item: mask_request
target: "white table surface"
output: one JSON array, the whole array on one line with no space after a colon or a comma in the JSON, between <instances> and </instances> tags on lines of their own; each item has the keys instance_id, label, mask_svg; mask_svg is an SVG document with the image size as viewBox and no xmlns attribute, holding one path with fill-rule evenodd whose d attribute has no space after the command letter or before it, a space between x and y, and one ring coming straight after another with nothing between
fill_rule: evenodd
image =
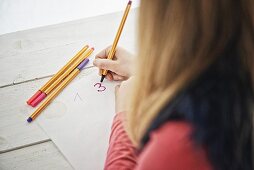
<instances>
[{"instance_id":1,"label":"white table surface","mask_svg":"<svg viewBox=\"0 0 254 170\"><path fill-rule=\"evenodd\" d=\"M66 169L73 169L71 165L65 158L43 130L41 128L36 121L30 124L26 123L26 119L31 113L31 108L26 105L26 100L35 92L74 55L86 44L95 47L94 55L112 43L122 16L122 12L119 12L110 14L44 27L28 30L2 35L0 37L0 170L21 169L34 169L38 170L45 169L57 169L61 170ZM137 9L132 9L129 15L118 45L124 47L134 53L136 50L136 35Z\"/></svg>"}]
</instances>

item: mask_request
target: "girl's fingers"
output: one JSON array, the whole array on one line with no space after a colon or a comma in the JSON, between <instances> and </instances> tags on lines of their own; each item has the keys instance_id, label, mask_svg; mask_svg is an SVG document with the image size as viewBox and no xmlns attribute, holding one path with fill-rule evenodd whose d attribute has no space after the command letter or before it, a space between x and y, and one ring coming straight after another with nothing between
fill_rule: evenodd
<instances>
[{"instance_id":1,"label":"girl's fingers","mask_svg":"<svg viewBox=\"0 0 254 170\"><path fill-rule=\"evenodd\" d=\"M113 80L118 81L122 81L126 79L126 78L117 74L112 72L111 75L112 73Z\"/></svg>"},{"instance_id":2,"label":"girl's fingers","mask_svg":"<svg viewBox=\"0 0 254 170\"><path fill-rule=\"evenodd\" d=\"M114 80L113 79L112 73L107 73L106 77L105 78L110 81Z\"/></svg>"},{"instance_id":3,"label":"girl's fingers","mask_svg":"<svg viewBox=\"0 0 254 170\"><path fill-rule=\"evenodd\" d=\"M110 81L113 81L112 71L111 73L109 70L105 78ZM102 70L100 69L98 74L99 74L100 77L102 74Z\"/></svg>"},{"instance_id":4,"label":"girl's fingers","mask_svg":"<svg viewBox=\"0 0 254 170\"><path fill-rule=\"evenodd\" d=\"M111 46L108 47L100 52L95 56L95 59L107 59L109 53L111 49ZM116 51L112 59L112 60L116 60L117 58L116 57L116 53L118 53L118 50L116 50Z\"/></svg>"},{"instance_id":5,"label":"girl's fingers","mask_svg":"<svg viewBox=\"0 0 254 170\"><path fill-rule=\"evenodd\" d=\"M99 58L102 59L106 59L111 48L111 46L107 47L106 49L104 49L98 53L95 57L95 59Z\"/></svg>"},{"instance_id":6,"label":"girl's fingers","mask_svg":"<svg viewBox=\"0 0 254 170\"><path fill-rule=\"evenodd\" d=\"M93 65L101 69L110 70L110 71L117 72L117 66L118 66L116 62L112 60L104 59L96 59L93 61Z\"/></svg>"}]
</instances>

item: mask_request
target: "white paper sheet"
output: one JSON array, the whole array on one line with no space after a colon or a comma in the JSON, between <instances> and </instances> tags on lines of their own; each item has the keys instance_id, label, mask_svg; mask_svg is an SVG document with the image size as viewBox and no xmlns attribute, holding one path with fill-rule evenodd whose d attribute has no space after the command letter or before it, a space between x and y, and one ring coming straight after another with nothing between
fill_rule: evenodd
<instances>
[{"instance_id":1,"label":"white paper sheet","mask_svg":"<svg viewBox=\"0 0 254 170\"><path fill-rule=\"evenodd\" d=\"M74 168L78 170L96 170L103 169L109 138L112 121L115 114L114 111L114 88L116 83L109 82L105 79L103 83L107 90L98 93L98 88L93 85L99 81L100 77L96 68L92 68L87 70L82 71L78 77L66 87L63 91L38 118L38 122Z\"/></svg>"}]
</instances>

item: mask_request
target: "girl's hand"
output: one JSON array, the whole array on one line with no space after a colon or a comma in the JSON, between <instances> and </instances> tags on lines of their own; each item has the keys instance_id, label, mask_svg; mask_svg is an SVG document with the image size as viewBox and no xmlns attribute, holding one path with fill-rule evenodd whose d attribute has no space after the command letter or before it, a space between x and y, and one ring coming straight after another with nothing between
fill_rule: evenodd
<instances>
[{"instance_id":1,"label":"girl's hand","mask_svg":"<svg viewBox=\"0 0 254 170\"><path fill-rule=\"evenodd\" d=\"M94 66L98 67L100 70L99 74L101 75L102 68L103 69L109 70L105 78L111 81L113 80L118 81L127 80L133 73L133 58L132 54L131 54L122 48L118 47L117 46L115 54L112 60L107 59L107 56L111 48L112 47L108 47L100 52L100 53L96 55L94 62L93 61Z\"/></svg>"},{"instance_id":2,"label":"girl's hand","mask_svg":"<svg viewBox=\"0 0 254 170\"><path fill-rule=\"evenodd\" d=\"M130 94L133 83L133 78L131 78L127 80L122 82L121 84L116 86L115 89L115 112L118 113L126 111L128 111L128 99L130 98Z\"/></svg>"}]
</instances>

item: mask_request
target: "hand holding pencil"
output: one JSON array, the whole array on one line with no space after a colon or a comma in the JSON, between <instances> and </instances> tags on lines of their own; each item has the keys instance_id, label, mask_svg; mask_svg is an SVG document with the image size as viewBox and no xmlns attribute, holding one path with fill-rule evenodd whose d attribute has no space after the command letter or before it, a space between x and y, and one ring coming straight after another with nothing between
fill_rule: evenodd
<instances>
[{"instance_id":1,"label":"hand holding pencil","mask_svg":"<svg viewBox=\"0 0 254 170\"><path fill-rule=\"evenodd\" d=\"M131 7L132 1L129 1L124 12L124 14L122 18L121 22L116 35L112 46L107 56L107 60L108 59L112 60L116 52L116 48L122 32L123 28L127 18L129 12ZM104 79L107 74L108 70L103 69L102 74L100 82L103 82Z\"/></svg>"},{"instance_id":2,"label":"hand holding pencil","mask_svg":"<svg viewBox=\"0 0 254 170\"><path fill-rule=\"evenodd\" d=\"M111 48L112 47L108 47L100 52L95 56L95 60L93 61L93 65L99 68L99 75L101 75L101 71L104 69L109 71L105 77L105 78L110 81L120 81L127 80L130 76L134 75L133 74L134 56L130 53L124 49L120 47L117 47L116 50L115 54L112 60L107 59L107 55L106 55Z\"/></svg>"}]
</instances>

